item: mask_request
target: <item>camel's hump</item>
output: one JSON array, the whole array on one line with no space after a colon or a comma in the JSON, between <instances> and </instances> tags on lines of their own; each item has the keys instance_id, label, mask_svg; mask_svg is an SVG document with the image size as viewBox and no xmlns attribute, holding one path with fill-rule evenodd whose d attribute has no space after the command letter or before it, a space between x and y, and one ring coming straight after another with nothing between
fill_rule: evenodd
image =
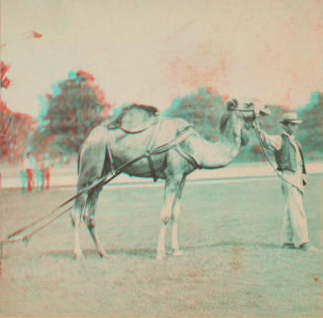
<instances>
[{"instance_id":1,"label":"camel's hump","mask_svg":"<svg viewBox=\"0 0 323 318\"><path fill-rule=\"evenodd\" d=\"M111 128L114 125L121 127L127 130L135 130L148 124L152 122L152 120L156 117L158 113L158 109L154 106L144 105L132 104L122 108L114 120L113 118L109 125Z\"/></svg>"}]
</instances>

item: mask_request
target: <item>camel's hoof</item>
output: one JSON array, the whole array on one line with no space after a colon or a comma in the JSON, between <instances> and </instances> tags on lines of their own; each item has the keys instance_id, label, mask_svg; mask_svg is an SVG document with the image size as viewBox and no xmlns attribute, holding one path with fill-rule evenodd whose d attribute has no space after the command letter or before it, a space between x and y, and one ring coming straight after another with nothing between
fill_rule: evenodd
<instances>
[{"instance_id":1,"label":"camel's hoof","mask_svg":"<svg viewBox=\"0 0 323 318\"><path fill-rule=\"evenodd\" d=\"M74 255L75 253L75 257L77 261L81 261L85 259L83 253L81 252L75 252Z\"/></svg>"},{"instance_id":2,"label":"camel's hoof","mask_svg":"<svg viewBox=\"0 0 323 318\"><path fill-rule=\"evenodd\" d=\"M76 261L80 262L85 261L85 259L83 255L77 255L75 259L76 259Z\"/></svg>"},{"instance_id":3,"label":"camel's hoof","mask_svg":"<svg viewBox=\"0 0 323 318\"><path fill-rule=\"evenodd\" d=\"M166 254L164 253L158 253L156 259L157 260L162 260L166 258Z\"/></svg>"},{"instance_id":4,"label":"camel's hoof","mask_svg":"<svg viewBox=\"0 0 323 318\"><path fill-rule=\"evenodd\" d=\"M180 251L178 250L173 252L173 256L178 257L184 256L182 255L184 254Z\"/></svg>"}]
</instances>

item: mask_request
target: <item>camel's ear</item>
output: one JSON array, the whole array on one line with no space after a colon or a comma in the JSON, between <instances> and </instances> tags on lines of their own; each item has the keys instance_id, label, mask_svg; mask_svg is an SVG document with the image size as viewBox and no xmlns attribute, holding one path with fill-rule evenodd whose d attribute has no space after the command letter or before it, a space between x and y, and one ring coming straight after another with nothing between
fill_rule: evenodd
<instances>
[{"instance_id":1,"label":"camel's ear","mask_svg":"<svg viewBox=\"0 0 323 318\"><path fill-rule=\"evenodd\" d=\"M238 103L237 99L230 99L227 103L227 108L228 110L232 109L236 109L238 107Z\"/></svg>"},{"instance_id":2,"label":"camel's ear","mask_svg":"<svg viewBox=\"0 0 323 318\"><path fill-rule=\"evenodd\" d=\"M265 106L259 109L259 115L261 116L265 116L270 115L271 111L270 113L270 109L268 109L268 108L265 104Z\"/></svg>"},{"instance_id":3,"label":"camel's ear","mask_svg":"<svg viewBox=\"0 0 323 318\"><path fill-rule=\"evenodd\" d=\"M244 100L244 104L243 104L245 109L249 109L251 110L256 108L254 101L251 99L245 98Z\"/></svg>"}]
</instances>

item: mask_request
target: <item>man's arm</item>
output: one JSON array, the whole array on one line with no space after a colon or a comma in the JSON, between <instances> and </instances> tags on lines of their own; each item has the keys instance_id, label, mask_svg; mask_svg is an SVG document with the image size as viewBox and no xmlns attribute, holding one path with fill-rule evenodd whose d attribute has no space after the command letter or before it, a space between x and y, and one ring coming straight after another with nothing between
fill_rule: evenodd
<instances>
[{"instance_id":1,"label":"man's arm","mask_svg":"<svg viewBox=\"0 0 323 318\"><path fill-rule=\"evenodd\" d=\"M280 135L268 135L267 133L260 129L258 122L256 121L253 126L258 133L258 135L260 138L262 143L265 148L272 151L276 151L280 150L282 143L282 139Z\"/></svg>"}]
</instances>

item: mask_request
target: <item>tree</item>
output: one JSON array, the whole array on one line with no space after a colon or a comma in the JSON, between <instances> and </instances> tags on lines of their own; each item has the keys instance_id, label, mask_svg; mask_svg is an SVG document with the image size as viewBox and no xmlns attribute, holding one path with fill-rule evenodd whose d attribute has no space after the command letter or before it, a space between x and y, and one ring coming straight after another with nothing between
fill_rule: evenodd
<instances>
[{"instance_id":1,"label":"tree","mask_svg":"<svg viewBox=\"0 0 323 318\"><path fill-rule=\"evenodd\" d=\"M57 154L66 153L73 153L77 152L81 144L93 128L101 123L105 119L104 116L112 106L106 102L103 91L98 86L94 84L94 77L90 74L82 71L75 72L70 72L67 79L59 82L52 86L53 94L47 94L39 98L41 103L41 108L38 128L33 140L34 146L37 146L38 150L53 152Z\"/></svg>"},{"instance_id":2,"label":"tree","mask_svg":"<svg viewBox=\"0 0 323 318\"><path fill-rule=\"evenodd\" d=\"M225 109L225 106L221 96L211 88L200 87L195 94L194 92L182 98L178 97L174 99L170 107L163 112L163 115L170 117L179 117L184 119L191 123L203 138L212 141L218 140L219 132L219 123Z\"/></svg>"},{"instance_id":3,"label":"tree","mask_svg":"<svg viewBox=\"0 0 323 318\"><path fill-rule=\"evenodd\" d=\"M323 92L313 92L310 97L309 103L305 105L298 110L299 116L303 121L297 133L297 137L301 144L305 154L308 159L317 160L322 160L323 156L323 142L322 144L323 136Z\"/></svg>"},{"instance_id":4,"label":"tree","mask_svg":"<svg viewBox=\"0 0 323 318\"><path fill-rule=\"evenodd\" d=\"M10 66L7 64L5 64L1 59L0 64L0 88L3 88L8 89L8 88L10 84L10 80L5 76L7 72L8 71Z\"/></svg>"},{"instance_id":5,"label":"tree","mask_svg":"<svg viewBox=\"0 0 323 318\"><path fill-rule=\"evenodd\" d=\"M6 159L12 162L18 160L21 155L25 152L27 143L26 141L28 140L34 129L34 121L32 117L26 114L15 113L8 109L5 102L0 99L0 124L1 128L0 143L0 159Z\"/></svg>"},{"instance_id":6,"label":"tree","mask_svg":"<svg viewBox=\"0 0 323 318\"><path fill-rule=\"evenodd\" d=\"M194 92L186 96L175 98L169 108L162 113L166 116L182 118L193 124L194 127L199 134L204 138L210 141L217 141L219 136L219 126L220 120L225 110L224 102L228 99L228 96L220 96L217 91L211 88L201 87L195 94ZM247 162L265 160L265 156L263 151L255 134L252 130L249 133L249 143L241 149L235 160L239 162ZM272 114L261 121L261 125L268 133L273 134L280 133L280 126L277 124L283 112L283 108L277 105L267 105Z\"/></svg>"}]
</instances>

